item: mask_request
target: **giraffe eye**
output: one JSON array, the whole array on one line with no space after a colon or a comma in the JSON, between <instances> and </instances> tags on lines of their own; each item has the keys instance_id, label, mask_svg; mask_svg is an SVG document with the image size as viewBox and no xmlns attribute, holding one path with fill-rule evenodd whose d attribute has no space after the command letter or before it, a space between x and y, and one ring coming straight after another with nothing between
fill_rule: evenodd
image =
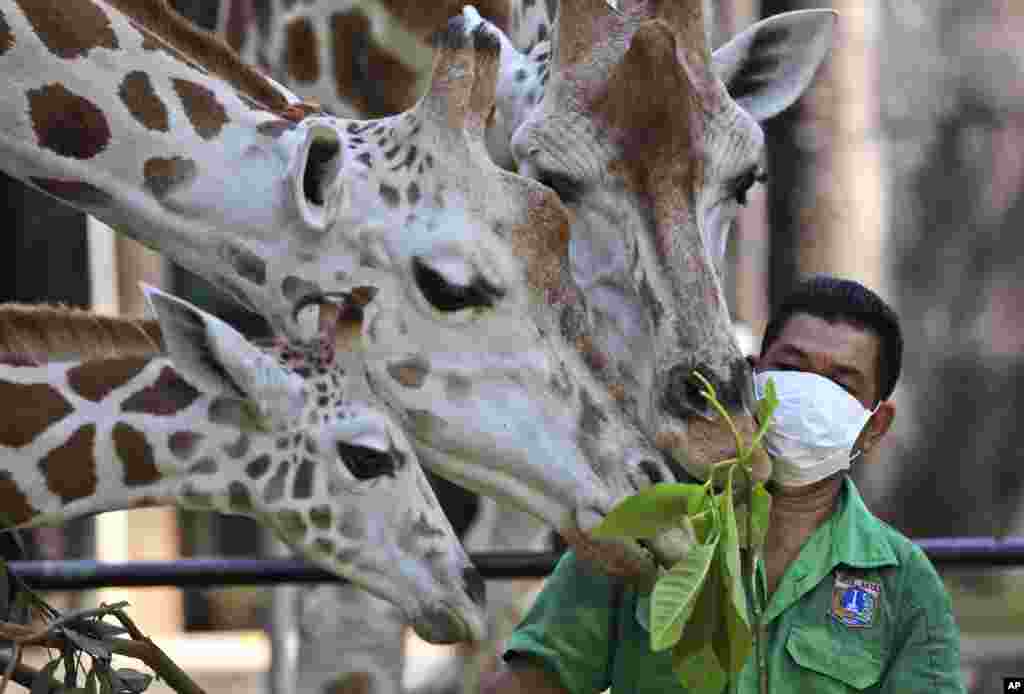
<instances>
[{"instance_id":1,"label":"giraffe eye","mask_svg":"<svg viewBox=\"0 0 1024 694\"><path fill-rule=\"evenodd\" d=\"M475 275L468 284L458 284L450 281L443 275L420 258L414 257L412 263L413 276L416 284L428 302L437 310L448 313L470 308L494 307L496 301L504 297L504 291L498 288L479 275Z\"/></svg>"},{"instance_id":2,"label":"giraffe eye","mask_svg":"<svg viewBox=\"0 0 1024 694\"><path fill-rule=\"evenodd\" d=\"M536 177L538 182L554 190L564 204L572 204L578 201L582 193L581 184L568 175L552 171L539 170Z\"/></svg>"},{"instance_id":3,"label":"giraffe eye","mask_svg":"<svg viewBox=\"0 0 1024 694\"><path fill-rule=\"evenodd\" d=\"M755 183L765 183L767 180L767 174L755 166L732 181L732 188L734 197L739 204L745 206L747 203L747 195Z\"/></svg>"},{"instance_id":4,"label":"giraffe eye","mask_svg":"<svg viewBox=\"0 0 1024 694\"><path fill-rule=\"evenodd\" d=\"M385 475L392 477L396 477L397 464L395 458L390 451L383 451L373 448L354 445L343 442L337 442L336 447L340 459L352 475L359 480L366 480L378 478Z\"/></svg>"}]
</instances>

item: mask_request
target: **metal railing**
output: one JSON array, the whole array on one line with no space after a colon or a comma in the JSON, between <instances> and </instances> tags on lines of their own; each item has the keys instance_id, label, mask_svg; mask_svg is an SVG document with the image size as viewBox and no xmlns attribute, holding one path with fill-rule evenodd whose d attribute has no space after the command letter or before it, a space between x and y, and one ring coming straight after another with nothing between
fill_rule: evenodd
<instances>
[{"instance_id":1,"label":"metal railing","mask_svg":"<svg viewBox=\"0 0 1024 694\"><path fill-rule=\"evenodd\" d=\"M331 582L340 580L337 576L298 559L239 559L195 558L166 561L99 562L91 560L13 561L8 563L8 569L30 585L41 590L80 590L104 587L130 587L158 586L195 587ZM1024 536L1001 539L988 538L958 537L915 540L938 569L1005 567L1024 567ZM473 561L485 579L508 579L546 576L552 571L561 554L554 552L489 552L470 555Z\"/></svg>"}]
</instances>

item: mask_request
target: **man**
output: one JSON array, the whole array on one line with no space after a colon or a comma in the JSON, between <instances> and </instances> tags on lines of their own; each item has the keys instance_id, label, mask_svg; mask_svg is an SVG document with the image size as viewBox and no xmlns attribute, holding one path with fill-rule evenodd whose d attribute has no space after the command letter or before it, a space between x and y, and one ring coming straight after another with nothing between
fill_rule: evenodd
<instances>
[{"instance_id":1,"label":"man","mask_svg":"<svg viewBox=\"0 0 1024 694\"><path fill-rule=\"evenodd\" d=\"M773 460L771 518L762 564L769 597L765 614L768 676L771 692L889 692L901 694L963 692L959 659L959 634L943 584L920 548L869 513L847 473L851 461L876 447L890 427L896 408L890 400L901 368L902 338L897 316L877 295L855 282L822 276L805 281L782 305L766 329L760 357L751 359L758 388L771 377L781 400L766 447ZM643 617L650 597L578 561L571 552L562 559L529 613L506 645L507 670L493 676L483 689L489 694L554 693L590 694L612 687L612 694L685 692L672 669L670 652L651 653ZM753 657L727 690L752 694L759 691Z\"/></svg>"}]
</instances>

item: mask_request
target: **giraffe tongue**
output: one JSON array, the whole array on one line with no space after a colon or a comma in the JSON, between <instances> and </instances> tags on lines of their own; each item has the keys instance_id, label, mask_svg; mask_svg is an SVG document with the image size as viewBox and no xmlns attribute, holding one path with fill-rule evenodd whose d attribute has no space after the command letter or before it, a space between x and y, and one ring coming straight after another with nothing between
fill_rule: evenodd
<instances>
[{"instance_id":1,"label":"giraffe tongue","mask_svg":"<svg viewBox=\"0 0 1024 694\"><path fill-rule=\"evenodd\" d=\"M322 302L319 307L318 330L321 352L321 358L324 363L331 363L334 357L339 321L342 314L341 307L331 302Z\"/></svg>"}]
</instances>

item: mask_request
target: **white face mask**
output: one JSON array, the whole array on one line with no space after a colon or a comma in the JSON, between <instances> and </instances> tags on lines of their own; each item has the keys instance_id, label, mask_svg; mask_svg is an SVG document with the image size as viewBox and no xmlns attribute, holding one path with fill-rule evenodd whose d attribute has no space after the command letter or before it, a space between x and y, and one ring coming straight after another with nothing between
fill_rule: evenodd
<instances>
[{"instance_id":1,"label":"white face mask","mask_svg":"<svg viewBox=\"0 0 1024 694\"><path fill-rule=\"evenodd\" d=\"M766 450L773 460L772 479L783 485L798 486L811 484L850 467L850 462L861 452L851 455L853 446L864 426L877 408L868 412L856 399L831 380L813 373L794 371L764 371L754 375L756 389L759 399L769 378L774 382L779 404L773 415L773 425L765 435L763 442Z\"/></svg>"}]
</instances>

